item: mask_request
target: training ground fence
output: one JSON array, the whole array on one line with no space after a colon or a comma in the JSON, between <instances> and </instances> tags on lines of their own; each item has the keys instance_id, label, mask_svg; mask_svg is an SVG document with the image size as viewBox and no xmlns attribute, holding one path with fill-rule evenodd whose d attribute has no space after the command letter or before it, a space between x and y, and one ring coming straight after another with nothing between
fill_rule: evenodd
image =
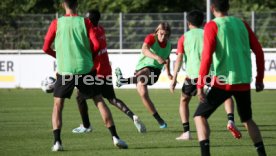
<instances>
[{"instance_id":1,"label":"training ground fence","mask_svg":"<svg viewBox=\"0 0 276 156\"><path fill-rule=\"evenodd\" d=\"M144 39L147 34L153 33L157 25L162 21L166 21L171 25L172 31L171 40L173 44L174 48L176 48L177 40L182 34L188 30L186 17L187 11L182 13L121 13L103 14L99 23L105 27L107 42L108 49L137 49L141 48ZM62 16L62 14L25 14L21 15L17 15L9 17L0 17L0 49L42 49L44 37L50 24L53 19ZM229 15L237 16L245 20L251 27L254 32L255 32L263 47L268 48L276 48L276 12L244 12L240 13L234 13Z\"/></svg>"}]
</instances>

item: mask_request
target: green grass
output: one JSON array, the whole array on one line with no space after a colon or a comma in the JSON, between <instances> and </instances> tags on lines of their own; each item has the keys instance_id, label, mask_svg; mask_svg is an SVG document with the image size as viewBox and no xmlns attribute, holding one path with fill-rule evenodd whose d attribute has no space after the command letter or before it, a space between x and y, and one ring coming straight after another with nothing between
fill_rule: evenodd
<instances>
[{"instance_id":1,"label":"green grass","mask_svg":"<svg viewBox=\"0 0 276 156\"><path fill-rule=\"evenodd\" d=\"M74 94L71 100L66 101L63 113L63 123L62 136L65 152L52 153L50 149L52 145L53 141L51 126L51 114L53 102L52 95L43 93L41 90L5 89L0 89L0 155L24 155L28 156L33 155L90 155L101 156L120 155L143 156L176 156L181 155L192 156L200 155L200 150L196 139L185 142L180 142L175 140L182 130L178 112L178 105L180 90L177 90L175 94L171 94L168 90L150 90L151 97L160 114L168 123L168 128L163 130L159 128L158 124L154 119L146 110L142 104L135 90L116 90L117 96L127 103L127 104L143 121L147 127L147 134L139 134L129 118L114 107L108 104L113 114L119 136L128 143L130 149L124 150L117 149L113 146L109 132L105 127L98 111L90 99L89 104L89 109L90 119L94 128L94 132L87 134L72 134L71 130L80 124L80 118L75 101ZM247 132L240 122L237 114L235 111L236 123L242 132L243 136L242 140L235 140L226 129L227 118L223 107L221 106L211 117L209 121L211 128L211 152L213 156L248 156L257 155ZM252 89L253 115L255 120L262 132L268 155L276 155L276 90L268 90L261 93L256 93ZM190 104L190 110L192 116L197 104L197 98L193 98ZM192 138L196 138L195 126L191 119Z\"/></svg>"}]
</instances>

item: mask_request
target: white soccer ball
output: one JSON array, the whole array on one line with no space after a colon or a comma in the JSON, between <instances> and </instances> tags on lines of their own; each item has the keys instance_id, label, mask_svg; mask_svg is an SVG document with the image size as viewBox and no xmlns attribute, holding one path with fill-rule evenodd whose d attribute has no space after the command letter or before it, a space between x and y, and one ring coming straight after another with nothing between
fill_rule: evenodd
<instances>
[{"instance_id":1,"label":"white soccer ball","mask_svg":"<svg viewBox=\"0 0 276 156\"><path fill-rule=\"evenodd\" d=\"M54 89L54 87L56 80L54 77L48 76L43 80L42 79L41 85L41 89L46 93L52 93Z\"/></svg>"}]
</instances>

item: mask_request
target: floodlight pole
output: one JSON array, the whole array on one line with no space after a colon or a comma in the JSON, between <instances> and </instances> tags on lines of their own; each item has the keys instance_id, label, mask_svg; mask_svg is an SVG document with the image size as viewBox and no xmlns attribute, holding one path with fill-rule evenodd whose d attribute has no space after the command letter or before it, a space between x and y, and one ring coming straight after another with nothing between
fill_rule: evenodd
<instances>
[{"instance_id":1,"label":"floodlight pole","mask_svg":"<svg viewBox=\"0 0 276 156\"><path fill-rule=\"evenodd\" d=\"M210 3L211 0L206 0L206 22L209 22L211 20L211 16Z\"/></svg>"},{"instance_id":2,"label":"floodlight pole","mask_svg":"<svg viewBox=\"0 0 276 156\"><path fill-rule=\"evenodd\" d=\"M255 29L255 12L253 10L251 13L251 28L253 31L254 33Z\"/></svg>"},{"instance_id":3,"label":"floodlight pole","mask_svg":"<svg viewBox=\"0 0 276 156\"><path fill-rule=\"evenodd\" d=\"M123 49L123 18L122 20L123 17L121 12L120 11L119 16L120 21L118 22L120 22L119 33L120 37L119 35L120 43L120 49Z\"/></svg>"},{"instance_id":4,"label":"floodlight pole","mask_svg":"<svg viewBox=\"0 0 276 156\"><path fill-rule=\"evenodd\" d=\"M187 12L185 12L183 13L184 19L184 33L187 32L187 22L186 15L187 17Z\"/></svg>"}]
</instances>

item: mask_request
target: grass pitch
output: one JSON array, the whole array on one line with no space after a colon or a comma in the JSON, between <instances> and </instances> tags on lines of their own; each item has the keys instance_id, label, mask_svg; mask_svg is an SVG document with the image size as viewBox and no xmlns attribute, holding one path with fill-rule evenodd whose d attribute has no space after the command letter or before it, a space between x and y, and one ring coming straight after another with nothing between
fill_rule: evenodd
<instances>
[{"instance_id":1,"label":"grass pitch","mask_svg":"<svg viewBox=\"0 0 276 156\"><path fill-rule=\"evenodd\" d=\"M80 116L75 101L74 94L70 100L66 100L63 112L63 120L62 139L65 151L56 153L51 152L51 148L53 141L51 126L51 117L53 101L52 95L43 93L41 90L5 89L0 89L0 155L24 155L28 156L33 155L70 155L79 156L83 155L110 156L122 155L139 156L177 156L181 155L192 156L200 155L200 150L196 137L195 126L192 118L190 119L192 135L194 139L191 141L176 141L175 138L181 133L182 129L178 111L180 90L178 90L173 95L167 90L150 90L150 95L159 113L165 120L168 124L168 129L160 129L156 121L147 111L142 104L136 90L116 90L117 96L124 101L135 114L137 114L147 127L147 134L139 134L131 120L117 109L109 104L108 105L113 114L118 134L122 139L128 143L130 149L122 150L114 148L109 132L105 127L98 111L91 100L88 100L90 119L94 129L92 133L84 134L72 134L72 129L78 126L81 122ZM234 139L230 133L226 130L227 116L222 105L211 117L209 121L211 129L211 154L214 156L248 156L257 155L247 132L240 122L236 111L235 114L236 124L242 132L243 138L239 140ZM253 117L261 130L268 155L276 155L276 90L267 90L261 93L257 93L252 89ZM196 97L190 102L190 111L192 116L198 103Z\"/></svg>"}]
</instances>

